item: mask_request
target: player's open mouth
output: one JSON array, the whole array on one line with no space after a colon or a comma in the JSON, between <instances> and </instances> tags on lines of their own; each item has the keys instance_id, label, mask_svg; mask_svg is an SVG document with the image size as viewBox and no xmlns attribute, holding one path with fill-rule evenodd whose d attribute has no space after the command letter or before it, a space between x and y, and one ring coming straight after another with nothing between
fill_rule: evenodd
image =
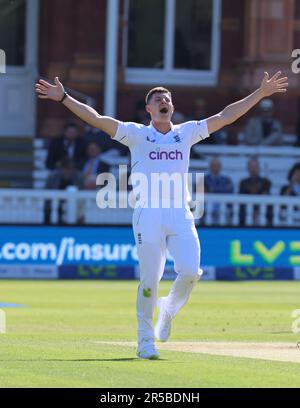
<instances>
[{"instance_id":1,"label":"player's open mouth","mask_svg":"<svg viewBox=\"0 0 300 408\"><path fill-rule=\"evenodd\" d=\"M168 108L164 107L165 108L160 109L160 113L164 114L168 113Z\"/></svg>"}]
</instances>

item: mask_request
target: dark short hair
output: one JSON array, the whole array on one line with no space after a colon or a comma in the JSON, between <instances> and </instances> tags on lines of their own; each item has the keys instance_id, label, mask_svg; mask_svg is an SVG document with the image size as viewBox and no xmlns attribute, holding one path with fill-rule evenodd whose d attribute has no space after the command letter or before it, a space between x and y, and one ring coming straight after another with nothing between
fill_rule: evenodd
<instances>
[{"instance_id":1,"label":"dark short hair","mask_svg":"<svg viewBox=\"0 0 300 408\"><path fill-rule=\"evenodd\" d=\"M290 170L288 174L288 179L290 182L292 178L294 173L298 170L300 170L300 162L297 163L296 162Z\"/></svg>"},{"instance_id":2,"label":"dark short hair","mask_svg":"<svg viewBox=\"0 0 300 408\"><path fill-rule=\"evenodd\" d=\"M150 90L146 96L145 100L147 105L151 99L153 95L153 94L158 93L167 93L172 97L171 91L166 88L162 87L155 87Z\"/></svg>"},{"instance_id":3,"label":"dark short hair","mask_svg":"<svg viewBox=\"0 0 300 408\"><path fill-rule=\"evenodd\" d=\"M64 127L64 131L65 131L70 128L74 128L78 130L79 128L79 127L76 123L72 122L67 122Z\"/></svg>"}]
</instances>

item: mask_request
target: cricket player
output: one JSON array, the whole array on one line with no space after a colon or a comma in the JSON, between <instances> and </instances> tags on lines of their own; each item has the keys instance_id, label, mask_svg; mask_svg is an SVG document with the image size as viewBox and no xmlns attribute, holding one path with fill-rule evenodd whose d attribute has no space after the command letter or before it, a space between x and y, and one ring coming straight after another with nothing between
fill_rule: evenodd
<instances>
[{"instance_id":1,"label":"cricket player","mask_svg":"<svg viewBox=\"0 0 300 408\"><path fill-rule=\"evenodd\" d=\"M187 301L193 288L203 274L200 268L200 244L193 217L188 205L188 190L186 185L178 192L168 189L162 192L157 205L153 206L146 196L139 200L133 214L133 227L140 267L140 282L137 297L138 342L137 356L144 359L158 359L159 355L155 347L154 337L161 341L168 341L171 329L171 322ZM171 120L174 110L171 92L163 87L152 88L146 97L146 109L152 120L149 126L133 123L124 123L110 117L102 116L93 109L68 95L57 76L53 85L43 80L36 84L36 91L40 99L50 99L61 103L86 123L107 133L114 139L129 147L131 153L132 175L140 173L145 175L148 181L156 174L183 175L188 172L190 151L192 145L206 138L211 134L236 121L264 98L277 93L287 92L287 77L282 77L280 71L271 77L266 72L259 88L247 97L228 106L218 114L201 121L191 121L178 125L173 125ZM167 248L174 259L174 265L177 276L167 297L157 300L158 285L164 270ZM153 329L153 314L156 304L159 309L158 319ZM147 186L146 189L151 199L158 193ZM168 198L170 206L163 205Z\"/></svg>"}]
</instances>

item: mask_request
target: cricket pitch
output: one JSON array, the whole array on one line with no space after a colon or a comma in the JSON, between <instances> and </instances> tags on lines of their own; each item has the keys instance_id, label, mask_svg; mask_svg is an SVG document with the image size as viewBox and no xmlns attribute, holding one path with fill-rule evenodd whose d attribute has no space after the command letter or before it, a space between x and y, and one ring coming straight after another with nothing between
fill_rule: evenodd
<instances>
[{"instance_id":1,"label":"cricket pitch","mask_svg":"<svg viewBox=\"0 0 300 408\"><path fill-rule=\"evenodd\" d=\"M279 343L265 342L261 343L257 342L168 342L164 343L156 343L158 350L164 350L182 352L197 353L226 356L246 358L288 362L300 363L300 349L296 343ZM117 342L99 341L94 343L121 346L136 347L136 342Z\"/></svg>"}]
</instances>

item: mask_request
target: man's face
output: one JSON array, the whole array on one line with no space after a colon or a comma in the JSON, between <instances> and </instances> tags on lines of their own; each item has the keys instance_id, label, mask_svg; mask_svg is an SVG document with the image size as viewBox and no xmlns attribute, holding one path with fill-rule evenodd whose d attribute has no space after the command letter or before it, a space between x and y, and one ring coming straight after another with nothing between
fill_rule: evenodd
<instances>
[{"instance_id":1,"label":"man's face","mask_svg":"<svg viewBox=\"0 0 300 408\"><path fill-rule=\"evenodd\" d=\"M158 92L153 94L150 100L146 106L146 111L150 114L152 121L157 122L161 122L170 123L171 119L174 112L174 106L173 106L170 94L166 93L160 93Z\"/></svg>"},{"instance_id":2,"label":"man's face","mask_svg":"<svg viewBox=\"0 0 300 408\"><path fill-rule=\"evenodd\" d=\"M248 164L248 168L249 174L253 177L255 177L259 175L260 171L259 163L257 161L253 160L249 160Z\"/></svg>"},{"instance_id":3,"label":"man's face","mask_svg":"<svg viewBox=\"0 0 300 408\"><path fill-rule=\"evenodd\" d=\"M79 136L79 132L77 128L75 127L71 127L66 128L65 133L64 132L66 138L71 141L76 140Z\"/></svg>"},{"instance_id":4,"label":"man's face","mask_svg":"<svg viewBox=\"0 0 300 408\"><path fill-rule=\"evenodd\" d=\"M212 159L210 166L210 170L213 175L219 175L219 174L221 170L221 164L219 160L215 159L213 161Z\"/></svg>"},{"instance_id":5,"label":"man's face","mask_svg":"<svg viewBox=\"0 0 300 408\"><path fill-rule=\"evenodd\" d=\"M296 184L300 184L300 169L296 169L293 173L291 178L291 182Z\"/></svg>"},{"instance_id":6,"label":"man's face","mask_svg":"<svg viewBox=\"0 0 300 408\"><path fill-rule=\"evenodd\" d=\"M89 158L94 159L92 158L97 158L101 152L101 149L99 145L95 143L90 143L88 146L87 150L87 154Z\"/></svg>"}]
</instances>

